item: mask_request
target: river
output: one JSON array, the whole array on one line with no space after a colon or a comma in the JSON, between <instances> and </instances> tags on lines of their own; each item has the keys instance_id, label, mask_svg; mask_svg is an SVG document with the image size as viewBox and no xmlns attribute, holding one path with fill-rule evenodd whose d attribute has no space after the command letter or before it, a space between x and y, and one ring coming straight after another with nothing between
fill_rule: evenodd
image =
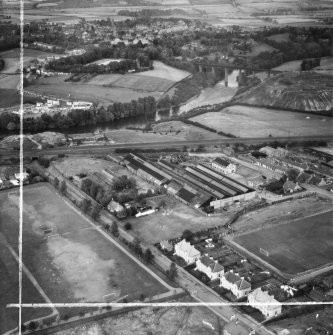
<instances>
[{"instance_id":1,"label":"river","mask_svg":"<svg viewBox=\"0 0 333 335\"><path fill-rule=\"evenodd\" d=\"M166 120L173 116L181 114L197 107L225 102L231 99L237 91L238 85L237 77L239 76L239 70L233 70L229 72L228 81L228 87L225 87L225 83L224 80L219 81L215 86L203 89L199 95L191 99L181 106L176 108L172 108L168 111L158 112L147 120L145 116L140 116L133 118L123 119L109 124L101 125L95 125L71 129L67 133L69 134L101 132L105 132L116 129L125 129L129 127L143 128L146 125L147 121L155 121Z\"/></svg>"},{"instance_id":2,"label":"river","mask_svg":"<svg viewBox=\"0 0 333 335\"><path fill-rule=\"evenodd\" d=\"M209 105L220 103L231 99L236 92L238 86L237 77L239 74L239 70L234 70L229 73L228 80L228 87L225 86L224 80L219 81L215 86L203 89L199 95L191 99L179 107L170 109L170 111L157 112L152 116L148 118L145 116L141 116L118 120L104 125L93 125L64 130L59 130L55 129L53 130L69 134L87 133L102 132L106 132L117 129L125 129L129 127L142 128L146 125L147 121L155 121L166 120L172 116L178 115L200 106ZM5 136L12 135L12 132L2 132L0 135L0 139Z\"/></svg>"}]
</instances>

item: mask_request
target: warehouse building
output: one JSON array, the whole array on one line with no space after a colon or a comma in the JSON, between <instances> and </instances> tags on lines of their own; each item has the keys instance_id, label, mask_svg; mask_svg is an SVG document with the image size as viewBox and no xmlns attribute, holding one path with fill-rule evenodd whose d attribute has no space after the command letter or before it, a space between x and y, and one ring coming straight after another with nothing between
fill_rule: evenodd
<instances>
[{"instance_id":1,"label":"warehouse building","mask_svg":"<svg viewBox=\"0 0 333 335\"><path fill-rule=\"evenodd\" d=\"M171 176L166 173L151 163L147 162L144 158L134 154L130 153L130 154L126 156L124 162L129 171L150 182L157 186L161 186L165 184L171 180Z\"/></svg>"}]
</instances>

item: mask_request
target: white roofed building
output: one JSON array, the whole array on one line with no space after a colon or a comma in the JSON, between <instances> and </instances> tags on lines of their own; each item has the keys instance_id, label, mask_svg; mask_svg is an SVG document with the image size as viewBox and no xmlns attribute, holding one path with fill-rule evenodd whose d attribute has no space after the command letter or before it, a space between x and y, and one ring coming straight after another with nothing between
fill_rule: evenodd
<instances>
[{"instance_id":1,"label":"white roofed building","mask_svg":"<svg viewBox=\"0 0 333 335\"><path fill-rule=\"evenodd\" d=\"M282 304L271 295L268 292L264 291L259 287L253 291L248 295L248 301L250 305L254 308L258 309L266 318L271 318L281 314L282 310Z\"/></svg>"},{"instance_id":2,"label":"white roofed building","mask_svg":"<svg viewBox=\"0 0 333 335\"><path fill-rule=\"evenodd\" d=\"M187 264L190 264L196 262L196 260L200 258L201 254L197 249L184 239L183 240L176 244L175 243L174 249L175 247L175 252L174 254L184 259Z\"/></svg>"},{"instance_id":3,"label":"white roofed building","mask_svg":"<svg viewBox=\"0 0 333 335\"><path fill-rule=\"evenodd\" d=\"M220 264L219 264L217 260L214 260L207 255L205 255L201 257L196 261L196 270L200 271L204 273L212 280L214 280L220 278L224 273L224 267Z\"/></svg>"}]
</instances>

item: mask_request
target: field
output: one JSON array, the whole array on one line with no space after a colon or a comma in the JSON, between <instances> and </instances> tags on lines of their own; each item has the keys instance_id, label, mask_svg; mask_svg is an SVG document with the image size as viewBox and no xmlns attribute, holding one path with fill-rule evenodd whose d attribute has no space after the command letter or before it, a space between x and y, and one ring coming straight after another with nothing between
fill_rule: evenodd
<instances>
[{"instance_id":1,"label":"field","mask_svg":"<svg viewBox=\"0 0 333 335\"><path fill-rule=\"evenodd\" d=\"M183 232L184 230L189 229L194 232L211 227L221 225L229 220L229 213L224 215L223 217L210 217L204 216L196 211L196 210L180 202L168 197L165 197L166 206L158 212L147 217L131 218L127 218L125 222L130 222L132 226L131 234L148 244L152 244L167 239L179 237ZM158 201L154 201L149 205L158 206Z\"/></svg>"},{"instance_id":2,"label":"field","mask_svg":"<svg viewBox=\"0 0 333 335\"><path fill-rule=\"evenodd\" d=\"M159 61L154 61L153 64L154 69L152 70L137 73L136 75L141 76L147 76L165 79L166 78L169 80L176 82L181 80L190 75L190 73L186 71L177 69L169 66Z\"/></svg>"},{"instance_id":3,"label":"field","mask_svg":"<svg viewBox=\"0 0 333 335\"><path fill-rule=\"evenodd\" d=\"M146 307L117 316L107 318L97 322L93 322L67 330L55 333L55 335L75 335L88 334L101 335L105 334L120 335L146 335L150 334L159 335L203 335L216 335L221 334L220 330L224 326L224 322L212 313L208 308L200 307L195 307L191 308L185 307L167 307L163 308L153 307ZM191 298L186 297L176 301L183 302L191 302Z\"/></svg>"},{"instance_id":4,"label":"field","mask_svg":"<svg viewBox=\"0 0 333 335\"><path fill-rule=\"evenodd\" d=\"M315 197L308 197L306 198L293 200L289 202L284 202L245 214L238 219L233 225L237 232L241 233L253 231L255 229L263 229L266 227L274 226L284 222L288 222L313 215L316 213L324 212L331 209L331 201L322 199L319 200Z\"/></svg>"},{"instance_id":5,"label":"field","mask_svg":"<svg viewBox=\"0 0 333 335\"><path fill-rule=\"evenodd\" d=\"M20 100L19 93L17 89L20 82L20 75L13 75L7 76L0 73L0 107L8 107L18 105ZM20 49L16 48L8 51L1 52L0 55L5 61L5 67L2 72L14 73L19 70L20 60ZM24 56L23 60L24 66L27 66L31 61L37 57L50 56L55 54L29 49L24 49Z\"/></svg>"},{"instance_id":6,"label":"field","mask_svg":"<svg viewBox=\"0 0 333 335\"><path fill-rule=\"evenodd\" d=\"M94 76L90 75L84 76L80 82L65 82L66 77L61 76L57 77L40 78L31 83L28 87L28 91L44 95L48 95L58 97L64 99L68 98L80 100L89 101L106 106L114 102L127 102L148 96L153 96L156 100L176 82L189 75L186 71L175 69L160 62L154 62L154 70L131 74L119 75L121 74L107 74Z\"/></svg>"},{"instance_id":7,"label":"field","mask_svg":"<svg viewBox=\"0 0 333 335\"><path fill-rule=\"evenodd\" d=\"M171 138L175 137L176 138L182 138L185 140L201 140L212 139L216 138L217 139L222 137L217 134L195 126L189 125L180 121L169 121L167 122L159 123L153 126L153 131L162 134L166 134L171 131L172 133L170 134ZM175 132L179 132L176 136Z\"/></svg>"},{"instance_id":8,"label":"field","mask_svg":"<svg viewBox=\"0 0 333 335\"><path fill-rule=\"evenodd\" d=\"M234 105L217 112L211 112L200 115L191 119L211 128L233 134L240 137L268 137L269 135L276 136L291 136L314 135L326 135L331 134L332 130L333 122L331 118L317 115L313 115L309 116L308 114L263 108Z\"/></svg>"},{"instance_id":9,"label":"field","mask_svg":"<svg viewBox=\"0 0 333 335\"><path fill-rule=\"evenodd\" d=\"M111 294L113 301L125 296L128 300L137 299L142 292L146 297L168 291L166 287L159 281L153 277L135 261L109 240L108 236L93 225L57 195L48 183L25 187L24 191L23 230L23 262L43 290L50 301L57 302L103 302L103 295ZM1 211L2 217L1 232L16 251L18 230L18 194L8 195L8 192L2 192L0 197ZM44 230L49 230L48 235L60 234L48 239ZM38 302L44 302L41 297Z\"/></svg>"},{"instance_id":10,"label":"field","mask_svg":"<svg viewBox=\"0 0 333 335\"><path fill-rule=\"evenodd\" d=\"M0 233L0 283L1 281L0 290L0 335L18 326L18 308L6 308L7 304L12 303L18 303L18 293L19 289L18 272L18 263L5 245L5 242L2 233ZM22 301L25 303L39 302L43 301L38 291L24 273L23 275L23 297ZM50 315L52 311L49 309L36 309L24 308L22 315L23 322L33 319L43 317ZM1 218L0 220L0 226L1 224Z\"/></svg>"},{"instance_id":11,"label":"field","mask_svg":"<svg viewBox=\"0 0 333 335\"><path fill-rule=\"evenodd\" d=\"M333 231L332 220L333 211L324 213L303 219L290 223L284 224L282 230L281 225L252 232L235 237L233 241L278 269L284 273L295 274L321 267L332 263L333 259ZM269 253L268 257L259 251L260 247Z\"/></svg>"},{"instance_id":12,"label":"field","mask_svg":"<svg viewBox=\"0 0 333 335\"><path fill-rule=\"evenodd\" d=\"M33 84L28 86L28 90L31 92L47 96L53 96L62 99L69 99L87 101L106 106L115 102L129 102L134 99L135 100L145 97L149 95L158 98L162 94L158 92L146 92L138 91L126 88L112 87L112 88L95 85L70 83L66 82L59 83L55 80L54 84L50 83L50 79L54 79L49 77L45 84L42 78Z\"/></svg>"},{"instance_id":13,"label":"field","mask_svg":"<svg viewBox=\"0 0 333 335\"><path fill-rule=\"evenodd\" d=\"M273 40L280 43L281 42L288 42L290 40L289 33L284 33L280 34L275 34L268 37L269 40Z\"/></svg>"},{"instance_id":14,"label":"field","mask_svg":"<svg viewBox=\"0 0 333 335\"><path fill-rule=\"evenodd\" d=\"M252 48L251 52L247 53L247 56L255 57L256 56L263 52L272 52L276 51L276 49L269 45L264 43L254 43L254 44L252 47Z\"/></svg>"}]
</instances>

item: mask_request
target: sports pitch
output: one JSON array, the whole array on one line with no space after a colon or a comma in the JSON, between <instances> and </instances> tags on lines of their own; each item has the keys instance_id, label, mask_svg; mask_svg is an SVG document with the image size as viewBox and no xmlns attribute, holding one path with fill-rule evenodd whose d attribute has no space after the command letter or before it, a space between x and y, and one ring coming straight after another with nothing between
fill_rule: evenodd
<instances>
[{"instance_id":1,"label":"sports pitch","mask_svg":"<svg viewBox=\"0 0 333 335\"><path fill-rule=\"evenodd\" d=\"M151 296L169 291L166 287L128 256L55 193L52 187L45 183L24 187L23 212L23 263L48 298L50 302L64 303L69 302L94 302L115 301L125 297L129 301L138 299L140 295ZM0 246L6 249L6 244L12 248L12 252L18 253L17 245L19 229L19 219L18 194L11 191L0 192L0 210L1 214L0 229L0 234L4 239ZM17 269L17 261L8 262L7 258L3 260L1 252L0 265L13 276L5 276L1 285L6 285L10 291L8 301L1 306L0 316L5 317L9 311L5 308L7 303L16 302L17 285L10 285ZM36 290L24 291L27 286L23 285L23 294L26 303L33 302L43 303L47 301ZM28 285L33 287L27 279ZM71 314L67 308L66 313Z\"/></svg>"},{"instance_id":2,"label":"sports pitch","mask_svg":"<svg viewBox=\"0 0 333 335\"><path fill-rule=\"evenodd\" d=\"M333 211L331 211L289 223L275 226L237 236L233 240L234 243L246 249L251 253L259 257L266 262L270 263L275 268L284 273L293 275L325 266L333 263Z\"/></svg>"}]
</instances>

